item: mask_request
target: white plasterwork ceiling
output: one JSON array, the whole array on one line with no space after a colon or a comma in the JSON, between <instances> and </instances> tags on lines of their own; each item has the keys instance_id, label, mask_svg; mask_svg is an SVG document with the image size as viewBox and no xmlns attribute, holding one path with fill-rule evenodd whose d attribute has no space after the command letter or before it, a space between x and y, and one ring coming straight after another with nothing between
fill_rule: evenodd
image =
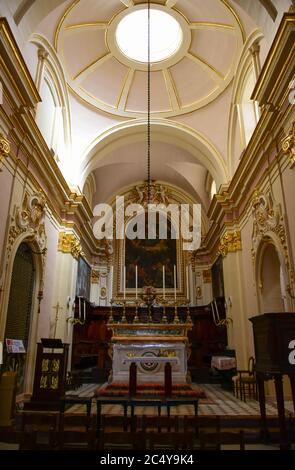
<instances>
[{"instance_id":1,"label":"white plasterwork ceiling","mask_svg":"<svg viewBox=\"0 0 295 470\"><path fill-rule=\"evenodd\" d=\"M183 35L182 44L176 52L166 59L151 64L151 110L153 114L162 117L176 116L193 111L202 107L216 99L227 87L234 75L238 58L243 42L243 27L231 6L224 0L179 0L175 2L158 1L151 4L151 9L160 9L175 18L181 27ZM99 109L119 116L142 117L147 113L147 64L130 59L121 52L116 42L116 28L120 21L129 13L146 7L146 2L111 0L106 1L88 0L75 0L67 9L57 25L55 36L55 46L65 68L68 85L81 99Z\"/></svg>"}]
</instances>

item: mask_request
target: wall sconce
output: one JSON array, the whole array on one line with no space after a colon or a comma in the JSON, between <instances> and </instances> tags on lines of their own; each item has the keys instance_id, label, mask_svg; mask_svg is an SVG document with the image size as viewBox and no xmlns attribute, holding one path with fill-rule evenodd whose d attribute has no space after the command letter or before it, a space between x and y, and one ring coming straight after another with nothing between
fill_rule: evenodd
<instances>
[{"instance_id":1,"label":"wall sconce","mask_svg":"<svg viewBox=\"0 0 295 470\"><path fill-rule=\"evenodd\" d=\"M227 310L232 307L232 299L230 295L228 298L225 298L225 306L226 310Z\"/></svg>"}]
</instances>

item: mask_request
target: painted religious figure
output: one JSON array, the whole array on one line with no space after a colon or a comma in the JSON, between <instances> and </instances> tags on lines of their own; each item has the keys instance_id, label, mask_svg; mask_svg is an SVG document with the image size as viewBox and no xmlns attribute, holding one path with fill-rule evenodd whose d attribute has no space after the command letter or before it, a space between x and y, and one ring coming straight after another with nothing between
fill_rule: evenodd
<instances>
[{"instance_id":1,"label":"painted religious figure","mask_svg":"<svg viewBox=\"0 0 295 470\"><path fill-rule=\"evenodd\" d=\"M126 286L128 288L135 288L135 266L137 266L138 272L138 288L145 286L152 286L161 289L163 286L163 266L165 266L165 284L166 288L174 288L174 280L173 275L174 265L177 265L177 259L176 240L171 238L171 223L168 218L167 229L168 239L135 239L133 240L126 238L125 243ZM157 229L157 234L159 233Z\"/></svg>"}]
</instances>

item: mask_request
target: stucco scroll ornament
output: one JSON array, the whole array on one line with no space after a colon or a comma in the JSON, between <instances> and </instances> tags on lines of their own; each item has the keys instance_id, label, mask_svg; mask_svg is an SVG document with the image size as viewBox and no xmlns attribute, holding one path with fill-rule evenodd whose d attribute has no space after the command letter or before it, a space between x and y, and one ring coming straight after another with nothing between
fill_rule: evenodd
<instances>
[{"instance_id":1,"label":"stucco scroll ornament","mask_svg":"<svg viewBox=\"0 0 295 470\"><path fill-rule=\"evenodd\" d=\"M104 238L100 240L97 246L97 247L99 259L100 262L107 262L105 263L111 262L111 261L113 254L113 244L112 240Z\"/></svg>"},{"instance_id":2,"label":"stucco scroll ornament","mask_svg":"<svg viewBox=\"0 0 295 470\"><path fill-rule=\"evenodd\" d=\"M20 228L24 228L33 232L38 231L38 229L44 220L46 200L42 193L37 193L30 196L26 195L24 199L22 207L16 211L16 223Z\"/></svg>"},{"instance_id":3,"label":"stucco scroll ornament","mask_svg":"<svg viewBox=\"0 0 295 470\"><path fill-rule=\"evenodd\" d=\"M255 256L258 247L261 240L268 232L272 232L277 234L281 240L282 243L285 243L285 235L281 213L279 204L274 206L272 198L270 194L266 195L262 193L260 193L256 190L253 197L252 206L253 221L252 244L252 256L256 257Z\"/></svg>"},{"instance_id":4,"label":"stucco scroll ornament","mask_svg":"<svg viewBox=\"0 0 295 470\"><path fill-rule=\"evenodd\" d=\"M289 294L292 295L290 286L293 284L293 272L290 265L287 241L285 228L280 206L279 204L274 204L271 194L266 195L257 191L255 191L252 203L253 224L252 241L252 258L254 263L259 244L263 238L273 234L279 242L283 252L286 268L289 279L289 284L287 287Z\"/></svg>"},{"instance_id":5,"label":"stucco scroll ornament","mask_svg":"<svg viewBox=\"0 0 295 470\"><path fill-rule=\"evenodd\" d=\"M22 234L26 233L26 238L32 241L36 241L38 245L40 254L45 258L46 252L46 237L44 220L46 201L44 195L38 192L30 196L26 193L21 207L17 207L15 211L15 216L13 217L8 236L8 258L9 258L13 245L18 237Z\"/></svg>"},{"instance_id":6,"label":"stucco scroll ornament","mask_svg":"<svg viewBox=\"0 0 295 470\"><path fill-rule=\"evenodd\" d=\"M17 239L22 236L22 240L27 240L37 244L37 251L32 250L34 254L41 256L42 266L43 266L40 280L38 296L39 305L38 308L38 313L40 313L40 303L43 296L43 272L45 264L47 249L47 239L45 229L44 219L46 207L46 201L44 196L40 191L30 196L31 195L26 194L21 207L16 207L14 215L11 219L10 227L8 235L8 239L6 257L6 264L7 266L11 255L12 249Z\"/></svg>"},{"instance_id":7,"label":"stucco scroll ornament","mask_svg":"<svg viewBox=\"0 0 295 470\"><path fill-rule=\"evenodd\" d=\"M282 144L282 148L283 152L287 154L289 156L291 163L292 167L295 163L295 120L292 125L291 129L286 137L283 139Z\"/></svg>"},{"instance_id":8,"label":"stucco scroll ornament","mask_svg":"<svg viewBox=\"0 0 295 470\"><path fill-rule=\"evenodd\" d=\"M9 142L1 132L0 133L0 172L2 171L2 167L4 159L4 158L8 156L10 152L10 144Z\"/></svg>"}]
</instances>

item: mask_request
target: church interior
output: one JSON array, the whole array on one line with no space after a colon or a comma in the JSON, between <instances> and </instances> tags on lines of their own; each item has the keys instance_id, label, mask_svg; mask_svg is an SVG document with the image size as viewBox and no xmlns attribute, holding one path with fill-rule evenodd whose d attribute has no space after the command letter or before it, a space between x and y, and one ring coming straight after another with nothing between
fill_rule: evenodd
<instances>
[{"instance_id":1,"label":"church interior","mask_svg":"<svg viewBox=\"0 0 295 470\"><path fill-rule=\"evenodd\" d=\"M295 448L295 201L294 197L295 145L295 0L0 0L0 443L0 449L107 449L247 449L285 450ZM166 237L160 237L160 229L166 222ZM197 244L187 242L195 233ZM137 230L143 225L143 237Z\"/></svg>"}]
</instances>

